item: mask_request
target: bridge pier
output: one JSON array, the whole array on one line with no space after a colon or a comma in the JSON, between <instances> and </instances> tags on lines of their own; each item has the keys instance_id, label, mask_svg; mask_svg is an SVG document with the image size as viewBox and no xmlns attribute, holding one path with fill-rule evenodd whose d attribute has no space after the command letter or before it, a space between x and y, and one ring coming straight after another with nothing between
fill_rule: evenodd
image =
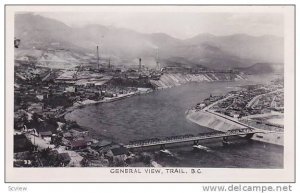
<instances>
[{"instance_id":1,"label":"bridge pier","mask_svg":"<svg viewBox=\"0 0 300 193\"><path fill-rule=\"evenodd\" d=\"M225 146L229 145L228 137L226 136L224 137L223 138L222 142L223 146Z\"/></svg>"},{"instance_id":2,"label":"bridge pier","mask_svg":"<svg viewBox=\"0 0 300 193\"><path fill-rule=\"evenodd\" d=\"M250 134L246 134L245 138L247 139L251 139L253 137L254 133L248 133Z\"/></svg>"},{"instance_id":3,"label":"bridge pier","mask_svg":"<svg viewBox=\"0 0 300 193\"><path fill-rule=\"evenodd\" d=\"M226 142L228 142L228 137L226 135L224 138L223 136L223 141Z\"/></svg>"},{"instance_id":4,"label":"bridge pier","mask_svg":"<svg viewBox=\"0 0 300 193\"><path fill-rule=\"evenodd\" d=\"M160 145L160 150L165 150L166 148L165 149L165 144L161 144L163 145Z\"/></svg>"},{"instance_id":5,"label":"bridge pier","mask_svg":"<svg viewBox=\"0 0 300 193\"><path fill-rule=\"evenodd\" d=\"M199 140L194 140L193 145L199 145Z\"/></svg>"}]
</instances>

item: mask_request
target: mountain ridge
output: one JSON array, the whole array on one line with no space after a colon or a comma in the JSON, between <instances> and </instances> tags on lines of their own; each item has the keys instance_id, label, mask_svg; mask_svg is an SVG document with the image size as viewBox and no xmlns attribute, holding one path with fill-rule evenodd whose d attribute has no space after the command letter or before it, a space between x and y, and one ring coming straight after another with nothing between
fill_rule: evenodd
<instances>
[{"instance_id":1,"label":"mountain ridge","mask_svg":"<svg viewBox=\"0 0 300 193\"><path fill-rule=\"evenodd\" d=\"M94 55L96 46L99 45L101 57L109 57L116 58L116 61L128 61L128 65L136 62L139 57L143 58L143 63L148 66L154 66L158 50L159 52L159 58L163 65L170 65L170 63L163 63L163 61L171 61L177 57L185 58L185 62L189 63L194 66L196 65L203 66L213 69L230 69L242 67L248 67L258 62L283 63L283 38L271 36L261 36L257 37L244 34L235 34L227 36L216 36L208 33L204 34L199 34L191 38L183 40L175 38L165 33L141 33L130 29L111 27L98 24L91 24L84 27L71 27L59 21L41 16L28 13L30 14L17 14L15 17L15 37L21 39L20 49L54 49L61 48Z\"/></svg>"}]
</instances>

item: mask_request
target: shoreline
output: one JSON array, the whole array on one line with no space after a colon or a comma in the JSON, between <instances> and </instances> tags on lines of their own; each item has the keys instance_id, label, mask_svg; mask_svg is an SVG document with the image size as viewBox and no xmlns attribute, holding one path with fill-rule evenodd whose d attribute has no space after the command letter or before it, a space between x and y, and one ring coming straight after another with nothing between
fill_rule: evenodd
<instances>
[{"instance_id":1,"label":"shoreline","mask_svg":"<svg viewBox=\"0 0 300 193\"><path fill-rule=\"evenodd\" d=\"M225 116L221 116L214 112L211 112L207 110L202 110L198 111L190 109L190 110L186 111L186 119L198 125L207 127L214 130L225 132L232 129L244 128L248 127L250 127L245 124L243 124L237 121L233 121L225 118ZM283 142L284 134L284 133L263 133L258 134L254 134L252 138L251 139L253 140L271 144L280 146L284 146L284 140ZM266 132L268 131L266 130L262 130ZM263 129L258 129L261 130Z\"/></svg>"},{"instance_id":2,"label":"shoreline","mask_svg":"<svg viewBox=\"0 0 300 193\"><path fill-rule=\"evenodd\" d=\"M64 112L58 116L58 118L62 117L71 112L79 108L82 108L86 106L97 104L103 103L107 103L116 101L120 100L134 96L144 94L146 94L154 91L152 90L145 92L134 92L126 94L124 94L121 96L119 96L111 98L105 98L101 100L97 101L89 100L82 101L80 104L74 105L65 109L65 112Z\"/></svg>"},{"instance_id":3,"label":"shoreline","mask_svg":"<svg viewBox=\"0 0 300 193\"><path fill-rule=\"evenodd\" d=\"M196 74L181 74L173 73L169 73L161 76L162 77L158 80L151 80L151 83L155 86L157 90L159 90L176 87L179 86L190 83L194 82L198 83L203 82L228 82L242 80L247 80L247 78L242 74L236 74L234 78L232 79L226 77L222 79L221 77L218 77L212 73ZM214 79L208 75L209 74L213 74Z\"/></svg>"},{"instance_id":4,"label":"shoreline","mask_svg":"<svg viewBox=\"0 0 300 193\"><path fill-rule=\"evenodd\" d=\"M238 77L236 79L232 80L221 80L217 79L217 80L208 79L206 75L205 77L207 78L201 78L201 80L193 79L189 79L188 82L185 78L185 81L181 81L172 79L173 80L173 84L171 85L157 86L159 85L153 84L156 85L156 89L149 89L148 91L144 91L144 92L139 91L132 93L124 94L126 95L116 97L103 99L99 101L93 101L91 100L86 103L83 103L82 105L83 100L81 103L82 104L74 105L73 103L73 106L66 108L65 112L64 112L57 117L59 118L66 115L66 114L71 112L79 108L90 105L95 104L103 103L112 102L134 96L144 94L150 93L156 90L158 91L184 85L190 83L209 82L228 82L240 80L244 80L248 79L242 76L243 75L238 75ZM158 82L153 80L152 83L156 82ZM174 75L172 74L171 74L169 75ZM200 76L205 76L203 75L202 75Z\"/></svg>"}]
</instances>

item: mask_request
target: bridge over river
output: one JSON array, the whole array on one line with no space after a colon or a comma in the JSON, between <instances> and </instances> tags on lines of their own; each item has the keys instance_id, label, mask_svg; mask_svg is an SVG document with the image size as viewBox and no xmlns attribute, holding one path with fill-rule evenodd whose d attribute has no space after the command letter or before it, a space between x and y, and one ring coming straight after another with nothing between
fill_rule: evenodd
<instances>
[{"instance_id":1,"label":"bridge over river","mask_svg":"<svg viewBox=\"0 0 300 193\"><path fill-rule=\"evenodd\" d=\"M266 131L250 128L244 128L240 129L237 129L229 130L226 132L217 131L213 132L205 133L201 133L195 136L193 135L185 135L168 137L161 139L157 138L149 139L142 140L132 141L127 145L123 146L129 149L142 148L144 147L159 146L163 149L165 148L165 145L170 144L182 143L187 142L194 142L194 145L198 145L198 142L202 140L212 139L219 138L223 138L223 143L229 142L228 141L228 137L233 136L244 136L249 139L256 133L270 133L270 131Z\"/></svg>"}]
</instances>

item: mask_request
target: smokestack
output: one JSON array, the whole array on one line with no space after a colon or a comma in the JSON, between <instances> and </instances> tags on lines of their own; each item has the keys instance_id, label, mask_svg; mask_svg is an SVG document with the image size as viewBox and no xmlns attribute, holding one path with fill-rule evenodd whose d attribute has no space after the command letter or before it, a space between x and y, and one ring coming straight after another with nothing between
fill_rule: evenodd
<instances>
[{"instance_id":1,"label":"smokestack","mask_svg":"<svg viewBox=\"0 0 300 193\"><path fill-rule=\"evenodd\" d=\"M157 50L156 55L156 64L157 70L160 70L159 55L159 51L157 48L156 52Z\"/></svg>"},{"instance_id":2,"label":"smokestack","mask_svg":"<svg viewBox=\"0 0 300 193\"><path fill-rule=\"evenodd\" d=\"M140 57L139 60L139 71L141 71L142 64L141 63L142 59Z\"/></svg>"},{"instance_id":3,"label":"smokestack","mask_svg":"<svg viewBox=\"0 0 300 193\"><path fill-rule=\"evenodd\" d=\"M100 68L99 55L99 49L97 44L97 61L98 71Z\"/></svg>"}]
</instances>

